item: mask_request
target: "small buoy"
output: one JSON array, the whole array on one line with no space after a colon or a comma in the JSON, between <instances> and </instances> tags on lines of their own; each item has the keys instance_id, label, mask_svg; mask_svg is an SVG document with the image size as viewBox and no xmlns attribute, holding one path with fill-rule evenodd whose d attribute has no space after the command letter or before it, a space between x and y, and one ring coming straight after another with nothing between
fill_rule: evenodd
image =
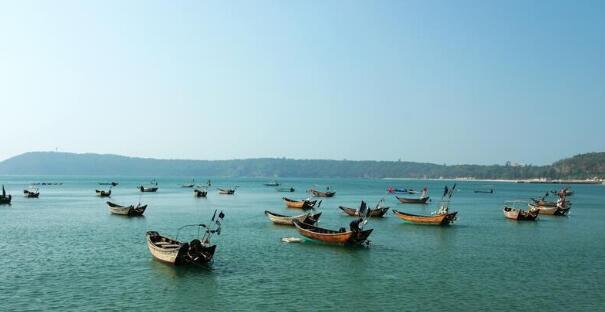
<instances>
[{"instance_id":1,"label":"small buoy","mask_svg":"<svg viewBox=\"0 0 605 312\"><path fill-rule=\"evenodd\" d=\"M291 237L284 237L280 240L282 240L282 242L291 243L299 243L303 241L301 238Z\"/></svg>"}]
</instances>

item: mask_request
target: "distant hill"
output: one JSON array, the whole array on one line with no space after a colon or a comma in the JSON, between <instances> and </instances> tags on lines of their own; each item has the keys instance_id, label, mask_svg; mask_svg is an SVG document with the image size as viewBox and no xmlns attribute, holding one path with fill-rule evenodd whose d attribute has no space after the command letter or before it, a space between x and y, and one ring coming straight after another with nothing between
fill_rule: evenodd
<instances>
[{"instance_id":1,"label":"distant hill","mask_svg":"<svg viewBox=\"0 0 605 312\"><path fill-rule=\"evenodd\" d=\"M273 158L210 161L204 160L178 160L139 158L101 154L84 154L49 152L29 152L0 162L0 174L9 175L90 175L151 176L215 176L238 177L318 177L379 178L440 178L469 177L485 179L566 178L580 178L605 177L605 153L594 153L579 155L559 161L550 166L460 165L439 165L435 164L399 161L358 161L336 160L308 160Z\"/></svg>"},{"instance_id":2,"label":"distant hill","mask_svg":"<svg viewBox=\"0 0 605 312\"><path fill-rule=\"evenodd\" d=\"M555 162L552 166L557 175L572 178L580 178L605 177L605 152L598 153L592 153L582 154Z\"/></svg>"}]
</instances>

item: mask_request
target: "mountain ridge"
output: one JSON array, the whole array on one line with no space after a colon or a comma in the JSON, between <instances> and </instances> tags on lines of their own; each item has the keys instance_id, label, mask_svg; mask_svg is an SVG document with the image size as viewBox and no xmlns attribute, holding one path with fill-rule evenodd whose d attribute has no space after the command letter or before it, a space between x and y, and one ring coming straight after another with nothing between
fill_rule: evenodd
<instances>
[{"instance_id":1,"label":"mountain ridge","mask_svg":"<svg viewBox=\"0 0 605 312\"><path fill-rule=\"evenodd\" d=\"M605 178L605 152L579 154L575 156L557 161L551 165L538 166L528 165L442 165L430 163L401 161L343 160L272 158L254 158L223 160L162 159L123 156L112 154L52 152L43 152L39 151L20 154L0 162L0 174L7 175L89 175L152 176L214 176L237 177L308 177L379 178L449 178L470 177L480 179L519 179L542 178L560 179L575 178L583 179L596 177Z\"/></svg>"}]
</instances>

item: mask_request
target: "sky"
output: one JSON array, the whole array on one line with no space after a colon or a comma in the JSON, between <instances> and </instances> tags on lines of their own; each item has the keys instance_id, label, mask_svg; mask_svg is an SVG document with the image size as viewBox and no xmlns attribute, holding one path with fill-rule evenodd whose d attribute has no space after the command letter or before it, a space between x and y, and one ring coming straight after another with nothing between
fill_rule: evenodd
<instances>
[{"instance_id":1,"label":"sky","mask_svg":"<svg viewBox=\"0 0 605 312\"><path fill-rule=\"evenodd\" d=\"M454 164L468 163L485 164L512 162L542 165L583 152L605 151L605 1L203 1L56 1L0 1L0 133L2 137L1 160L29 151L93 152L157 158L216 159L271 157L365 160L400 160Z\"/></svg>"}]
</instances>

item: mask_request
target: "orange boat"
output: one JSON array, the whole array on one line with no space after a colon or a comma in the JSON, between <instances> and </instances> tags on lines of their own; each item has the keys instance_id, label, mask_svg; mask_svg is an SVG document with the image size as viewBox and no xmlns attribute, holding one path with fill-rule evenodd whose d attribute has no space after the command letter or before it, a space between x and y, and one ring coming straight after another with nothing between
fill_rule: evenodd
<instances>
[{"instance_id":1,"label":"orange boat","mask_svg":"<svg viewBox=\"0 0 605 312\"><path fill-rule=\"evenodd\" d=\"M393 210L394 214L398 217L404 220L409 222L418 224L437 225L448 225L456 220L457 212L449 212L449 204L450 200L454 193L456 187L456 183L452 188L445 187L441 202L440 207L438 211L432 215L428 216L424 215L418 215L406 213L395 210ZM428 192L428 188L424 188L421 198L427 196Z\"/></svg>"},{"instance_id":2,"label":"orange boat","mask_svg":"<svg viewBox=\"0 0 605 312\"><path fill-rule=\"evenodd\" d=\"M303 209L314 209L317 203L317 205L318 209L321 204L321 201L313 200L309 200L307 199L299 201L293 200L285 197L281 198L285 201L286 207L290 208Z\"/></svg>"},{"instance_id":3,"label":"orange boat","mask_svg":"<svg viewBox=\"0 0 605 312\"><path fill-rule=\"evenodd\" d=\"M447 225L455 221L456 219L457 212L447 213L439 213L434 215L428 216L405 213L395 210L393 210L394 214L398 217L406 221L418 224L439 225Z\"/></svg>"},{"instance_id":4,"label":"orange boat","mask_svg":"<svg viewBox=\"0 0 605 312\"><path fill-rule=\"evenodd\" d=\"M343 228L338 231L331 230L318 227L301 222L298 220L293 220L293 223L300 234L308 238L331 244L348 245L360 245L364 243L368 243L368 238L374 229L364 230L359 229L347 231Z\"/></svg>"}]
</instances>

